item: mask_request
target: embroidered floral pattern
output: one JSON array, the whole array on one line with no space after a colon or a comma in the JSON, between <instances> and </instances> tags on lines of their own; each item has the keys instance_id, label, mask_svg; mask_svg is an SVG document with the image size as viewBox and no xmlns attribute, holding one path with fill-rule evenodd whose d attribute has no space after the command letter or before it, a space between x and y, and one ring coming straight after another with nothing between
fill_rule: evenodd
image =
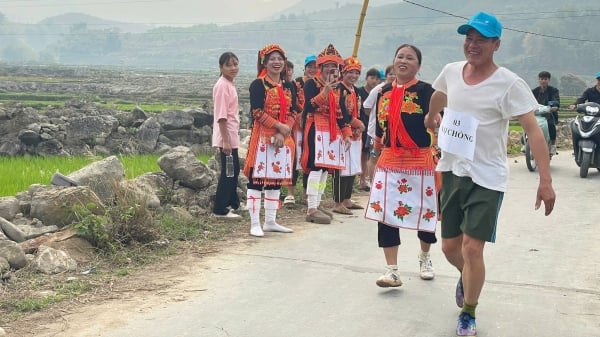
<instances>
[{"instance_id":1,"label":"embroidered floral pattern","mask_svg":"<svg viewBox=\"0 0 600 337\"><path fill-rule=\"evenodd\" d=\"M398 202L398 206L394 211L394 215L398 218L403 221L405 216L409 215L412 211L412 207L405 204L401 201Z\"/></svg>"},{"instance_id":2,"label":"embroidered floral pattern","mask_svg":"<svg viewBox=\"0 0 600 337\"><path fill-rule=\"evenodd\" d=\"M432 196L434 192L432 187L431 186L427 186L425 192L425 194L429 197L431 197Z\"/></svg>"},{"instance_id":3,"label":"embroidered floral pattern","mask_svg":"<svg viewBox=\"0 0 600 337\"><path fill-rule=\"evenodd\" d=\"M436 212L431 209L428 208L425 213L422 217L424 220L429 222L433 218L436 216Z\"/></svg>"},{"instance_id":4,"label":"embroidered floral pattern","mask_svg":"<svg viewBox=\"0 0 600 337\"><path fill-rule=\"evenodd\" d=\"M397 181L398 185L398 187L397 188L401 195L402 194L407 193L412 191L413 190L412 186L408 185L407 180L408 179L404 178L399 181Z\"/></svg>"},{"instance_id":5,"label":"embroidered floral pattern","mask_svg":"<svg viewBox=\"0 0 600 337\"><path fill-rule=\"evenodd\" d=\"M381 201L371 202L370 206L373 210L375 213L379 213L383 212L383 209L380 204L380 202Z\"/></svg>"}]
</instances>

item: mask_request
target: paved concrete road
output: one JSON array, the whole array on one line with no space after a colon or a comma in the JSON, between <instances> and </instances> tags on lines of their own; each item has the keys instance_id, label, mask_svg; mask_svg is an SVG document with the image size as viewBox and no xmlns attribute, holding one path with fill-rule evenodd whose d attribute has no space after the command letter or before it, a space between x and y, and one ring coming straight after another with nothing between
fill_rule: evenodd
<instances>
[{"instance_id":1,"label":"paved concrete road","mask_svg":"<svg viewBox=\"0 0 600 337\"><path fill-rule=\"evenodd\" d=\"M421 281L418 276L418 244L415 231L401 231L403 243L400 249L399 265L404 285L397 289L379 289L374 282L383 270L384 259L376 241L376 225L358 216L338 216L332 225L299 224L294 235L269 234L258 243L239 251L216 256L205 262L207 271L198 277L206 290L183 302L169 304L150 312L132 314L126 325L103 332L101 336L157 336L263 337L366 336L454 336L455 322L459 311L454 302L454 290L458 274L444 259L438 243L431 252L437 275L434 281ZM534 212L534 198L537 185L537 173L527 172L523 157L510 159L511 174L509 191L505 196L496 244L488 244L486 248L487 279L477 312L479 337L556 336L600 336L600 173L593 169L587 179L581 179L570 154L563 152L552 161L554 185L558 197L554 213L546 218L541 210Z\"/></svg>"}]
</instances>

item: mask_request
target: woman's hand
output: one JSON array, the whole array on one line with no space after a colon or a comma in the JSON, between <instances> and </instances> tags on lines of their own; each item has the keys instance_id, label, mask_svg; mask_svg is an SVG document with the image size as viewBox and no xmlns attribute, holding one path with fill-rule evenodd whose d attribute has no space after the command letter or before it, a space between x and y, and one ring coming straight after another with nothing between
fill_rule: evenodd
<instances>
[{"instance_id":1,"label":"woman's hand","mask_svg":"<svg viewBox=\"0 0 600 337\"><path fill-rule=\"evenodd\" d=\"M272 141L273 146L280 148L284 146L284 142L285 138L281 133L278 133L273 136Z\"/></svg>"},{"instance_id":2,"label":"woman's hand","mask_svg":"<svg viewBox=\"0 0 600 337\"><path fill-rule=\"evenodd\" d=\"M230 141L223 141L222 152L226 155L230 155L232 152L232 147L229 142Z\"/></svg>"},{"instance_id":3,"label":"woman's hand","mask_svg":"<svg viewBox=\"0 0 600 337\"><path fill-rule=\"evenodd\" d=\"M351 139L352 141L351 137L345 137L343 140L345 148L345 151L347 151L350 149L351 143Z\"/></svg>"},{"instance_id":4,"label":"woman's hand","mask_svg":"<svg viewBox=\"0 0 600 337\"><path fill-rule=\"evenodd\" d=\"M282 137L287 137L291 132L291 128L287 125L283 123L278 123L276 126L277 130L284 136Z\"/></svg>"}]
</instances>

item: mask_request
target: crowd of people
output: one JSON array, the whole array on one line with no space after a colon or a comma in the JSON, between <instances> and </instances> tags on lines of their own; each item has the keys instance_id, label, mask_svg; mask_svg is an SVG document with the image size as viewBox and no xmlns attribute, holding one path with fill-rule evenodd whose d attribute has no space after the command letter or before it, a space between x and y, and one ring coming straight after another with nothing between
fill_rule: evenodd
<instances>
[{"instance_id":1,"label":"crowd of people","mask_svg":"<svg viewBox=\"0 0 600 337\"><path fill-rule=\"evenodd\" d=\"M495 241L497 220L508 180L507 139L509 120L518 119L527 135L538 168L539 182L535 198L536 210L543 205L545 216L552 212L556 196L552 186L547 145L533 113L539 104L551 106L553 114L548 121L554 154L560 99L558 89L549 85L551 74L545 70L538 74L539 86L531 90L522 78L494 61L494 53L499 50L503 27L496 17L480 11L457 29L458 34L464 35L463 49L465 60L446 64L432 84L417 78L424 58L419 48L410 44L401 44L394 53L391 64L384 70L373 68L366 71L364 87L356 86L364 67L357 57L344 57L331 43L318 53L305 56L303 76L293 79L293 67L282 46L270 43L258 51L256 79L250 84L251 133L243 173L248 179L245 206L241 204L236 192L240 166L238 151L240 145L238 99L234 81L239 69L239 60L232 52L225 53L219 58L220 76L213 89L214 109L213 146L218 148L221 168L213 212L217 218L239 219L242 208L250 213L250 235L261 238L267 232L293 233L292 229L277 222L277 210L283 205L306 203L305 221L329 225L336 214L349 215L358 210L377 225L378 245L382 249L386 265L385 272L375 281L379 287L398 287L402 285L398 264L401 228L415 230L421 247L418 257L420 277L425 280L433 279L435 275L429 251L437 241L437 224L440 224L441 248L446 258L458 271L455 299L460 310L456 331L456 336L476 336L475 312L485 280L484 246ZM600 102L600 71L595 86L586 90L575 104L590 101ZM359 190L369 191L368 203L362 205L351 199L357 175ZM333 208L326 208L322 204L329 178L332 186ZM297 180L302 176L302 191L296 191ZM287 187L287 195L282 198L281 187ZM264 222L260 218L261 204L264 208ZM233 172L226 172L233 161Z\"/></svg>"}]
</instances>

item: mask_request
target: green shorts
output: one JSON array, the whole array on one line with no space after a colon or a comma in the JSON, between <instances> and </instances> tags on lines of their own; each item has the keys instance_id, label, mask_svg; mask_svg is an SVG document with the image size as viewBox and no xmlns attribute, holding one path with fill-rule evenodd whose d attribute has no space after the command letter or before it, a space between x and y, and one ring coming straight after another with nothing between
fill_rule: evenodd
<instances>
[{"instance_id":1,"label":"green shorts","mask_svg":"<svg viewBox=\"0 0 600 337\"><path fill-rule=\"evenodd\" d=\"M491 242L495 242L497 221L504 193L482 187L474 183L470 177L459 177L450 172L442 172L442 186L440 194L441 218L441 234L442 238L454 238L464 233L479 240Z\"/></svg>"}]
</instances>

